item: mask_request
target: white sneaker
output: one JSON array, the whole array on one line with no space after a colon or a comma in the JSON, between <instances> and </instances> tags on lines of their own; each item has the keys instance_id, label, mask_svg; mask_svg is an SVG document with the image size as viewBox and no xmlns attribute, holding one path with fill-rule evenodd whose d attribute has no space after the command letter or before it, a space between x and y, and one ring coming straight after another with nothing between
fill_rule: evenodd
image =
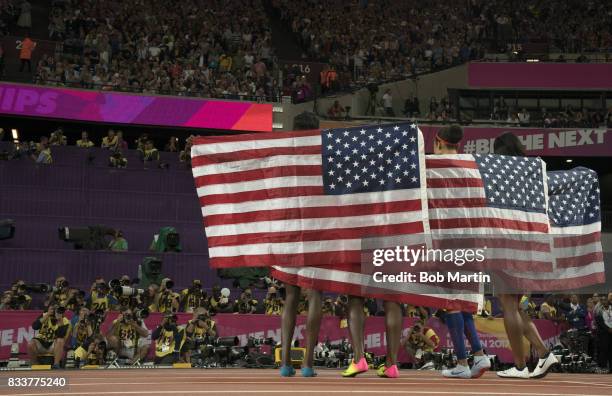
<instances>
[{"instance_id":1,"label":"white sneaker","mask_svg":"<svg viewBox=\"0 0 612 396\"><path fill-rule=\"evenodd\" d=\"M530 374L530 378L542 378L546 376L550 367L555 364L559 363L556 357L553 353L549 352L548 357L539 359L538 363L534 369L534 371Z\"/></svg>"},{"instance_id":2,"label":"white sneaker","mask_svg":"<svg viewBox=\"0 0 612 396\"><path fill-rule=\"evenodd\" d=\"M471 372L469 366L458 365L454 368L445 370L442 371L442 375L445 377L450 378L462 378L467 379L471 378Z\"/></svg>"},{"instance_id":3,"label":"white sneaker","mask_svg":"<svg viewBox=\"0 0 612 396\"><path fill-rule=\"evenodd\" d=\"M523 370L519 370L515 367L513 367L507 370L499 371L496 373L498 377L505 378L507 378L528 379L530 375L528 368L526 366Z\"/></svg>"},{"instance_id":4,"label":"white sneaker","mask_svg":"<svg viewBox=\"0 0 612 396\"><path fill-rule=\"evenodd\" d=\"M417 370L424 370L422 371L431 370L435 370L435 367L434 362L430 361L426 363L421 367Z\"/></svg>"},{"instance_id":5,"label":"white sneaker","mask_svg":"<svg viewBox=\"0 0 612 396\"><path fill-rule=\"evenodd\" d=\"M486 356L474 356L474 363L471 369L471 378L477 378L481 377L484 373L490 369L491 365L490 359Z\"/></svg>"}]
</instances>

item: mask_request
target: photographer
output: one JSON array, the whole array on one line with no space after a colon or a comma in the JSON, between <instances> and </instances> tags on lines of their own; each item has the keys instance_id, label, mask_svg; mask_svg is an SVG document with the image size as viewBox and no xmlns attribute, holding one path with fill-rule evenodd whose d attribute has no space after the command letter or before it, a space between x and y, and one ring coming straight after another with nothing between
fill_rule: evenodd
<instances>
[{"instance_id":1,"label":"photographer","mask_svg":"<svg viewBox=\"0 0 612 396\"><path fill-rule=\"evenodd\" d=\"M253 298L251 289L245 289L245 291L241 293L240 298L236 300L235 299L234 308L235 313L246 314L251 314L256 313L258 305L258 301Z\"/></svg>"},{"instance_id":2,"label":"photographer","mask_svg":"<svg viewBox=\"0 0 612 396\"><path fill-rule=\"evenodd\" d=\"M32 299L26 292L27 291L25 285L24 281L17 281L11 286L11 290L6 291L3 296L0 305L0 310L24 310L28 309L31 303Z\"/></svg>"},{"instance_id":3,"label":"photographer","mask_svg":"<svg viewBox=\"0 0 612 396\"><path fill-rule=\"evenodd\" d=\"M88 319L90 312L86 307L82 307L78 312L78 315L73 316L70 322L73 330L70 344L70 348L74 349L76 354L76 350L80 347L87 348L87 346L84 347L92 335L93 337L94 331L91 323Z\"/></svg>"},{"instance_id":4,"label":"photographer","mask_svg":"<svg viewBox=\"0 0 612 396\"><path fill-rule=\"evenodd\" d=\"M40 355L53 354L54 359L53 368L58 368L63 357L66 340L70 339L71 328L70 321L64 316L65 308L57 305L53 305L48 308L47 312L44 313L35 320L32 325L33 329L39 332L28 344L28 351L32 364L38 364Z\"/></svg>"},{"instance_id":5,"label":"photographer","mask_svg":"<svg viewBox=\"0 0 612 396\"><path fill-rule=\"evenodd\" d=\"M191 287L187 289L182 290L181 295L181 304L183 308L183 312L192 313L198 308L206 306L207 297L206 293L202 291L202 285L200 280L194 280Z\"/></svg>"},{"instance_id":6,"label":"photographer","mask_svg":"<svg viewBox=\"0 0 612 396\"><path fill-rule=\"evenodd\" d=\"M323 302L322 308L322 312L323 316L335 316L335 313L336 305L332 299L333 298L327 297Z\"/></svg>"},{"instance_id":7,"label":"photographer","mask_svg":"<svg viewBox=\"0 0 612 396\"><path fill-rule=\"evenodd\" d=\"M82 307L85 307L85 299L86 295L84 291L75 288L71 288L68 292L68 299L66 303L66 308L71 311L75 313L79 312Z\"/></svg>"},{"instance_id":8,"label":"photographer","mask_svg":"<svg viewBox=\"0 0 612 396\"><path fill-rule=\"evenodd\" d=\"M160 365L170 365L179 361L181 349L185 340L184 336L185 332L184 328L179 329L177 325L178 317L174 314L167 314L159 326L153 331L152 338L155 342L155 358L154 363Z\"/></svg>"},{"instance_id":9,"label":"photographer","mask_svg":"<svg viewBox=\"0 0 612 396\"><path fill-rule=\"evenodd\" d=\"M58 305L62 306L66 306L69 292L68 288L69 284L64 276L60 276L56 278L56 279L52 290L47 297L47 302L46 300L45 306Z\"/></svg>"},{"instance_id":10,"label":"photographer","mask_svg":"<svg viewBox=\"0 0 612 396\"><path fill-rule=\"evenodd\" d=\"M144 322L140 317L147 316L148 312L144 315L140 314L134 315L131 309L127 309L120 314L113 322L107 333L108 347L114 351L120 357L130 359L130 365L138 361L142 361L147 355L150 343L147 339L149 332Z\"/></svg>"},{"instance_id":11,"label":"photographer","mask_svg":"<svg viewBox=\"0 0 612 396\"><path fill-rule=\"evenodd\" d=\"M118 305L118 302L114 296L110 294L110 287L100 278L93 284L90 296L86 300L86 305L90 310L95 311L102 310L100 311L106 312L111 309Z\"/></svg>"},{"instance_id":12,"label":"photographer","mask_svg":"<svg viewBox=\"0 0 612 396\"><path fill-rule=\"evenodd\" d=\"M278 295L276 287L273 286L268 289L267 297L264 299L265 315L281 315L282 311L283 303L282 299Z\"/></svg>"},{"instance_id":13,"label":"photographer","mask_svg":"<svg viewBox=\"0 0 612 396\"><path fill-rule=\"evenodd\" d=\"M405 338L401 342L401 346L406 350L407 354L413 358L418 365L422 365L425 353L432 352L438 347L440 340L438 336L433 329L424 326L423 322L417 322L409 331Z\"/></svg>"},{"instance_id":14,"label":"photographer","mask_svg":"<svg viewBox=\"0 0 612 396\"><path fill-rule=\"evenodd\" d=\"M172 290L174 283L170 278L164 278L161 283L161 286L155 300L154 304L156 307L156 311L162 313L174 313L178 312L180 304L180 296Z\"/></svg>"},{"instance_id":15,"label":"photographer","mask_svg":"<svg viewBox=\"0 0 612 396\"><path fill-rule=\"evenodd\" d=\"M138 282L137 280L133 281L127 275L123 275L119 280L119 284L120 288L114 288L112 292L113 297L118 301L118 308L121 312L127 309L132 309L142 304L142 301L138 297L140 296L127 295L123 295L122 287L129 287Z\"/></svg>"},{"instance_id":16,"label":"photographer","mask_svg":"<svg viewBox=\"0 0 612 396\"><path fill-rule=\"evenodd\" d=\"M189 321L185 327L185 341L181 349L181 354L184 361L190 363L191 355L191 351L198 347L198 343L203 341L207 337L215 337L216 333L215 322L210 317L207 311L202 308L197 308L193 314L193 318Z\"/></svg>"},{"instance_id":17,"label":"photographer","mask_svg":"<svg viewBox=\"0 0 612 396\"><path fill-rule=\"evenodd\" d=\"M104 364L108 348L104 337L100 334L94 336L92 340L88 344L83 357L78 357L75 350L75 357L76 357L88 365L100 365Z\"/></svg>"}]
</instances>

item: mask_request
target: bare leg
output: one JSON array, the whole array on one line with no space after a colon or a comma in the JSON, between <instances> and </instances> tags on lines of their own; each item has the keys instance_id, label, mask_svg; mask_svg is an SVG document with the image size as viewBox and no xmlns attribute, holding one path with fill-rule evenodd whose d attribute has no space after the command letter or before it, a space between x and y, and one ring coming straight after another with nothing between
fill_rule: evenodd
<instances>
[{"instance_id":1,"label":"bare leg","mask_svg":"<svg viewBox=\"0 0 612 396\"><path fill-rule=\"evenodd\" d=\"M54 362L55 366L60 364L64 354L64 349L65 341L63 338L59 338L54 341L54 347L53 351L54 357Z\"/></svg>"},{"instance_id":2,"label":"bare leg","mask_svg":"<svg viewBox=\"0 0 612 396\"><path fill-rule=\"evenodd\" d=\"M348 323L350 335L354 353L354 361L357 362L364 356L364 327L365 323L364 300L362 297L354 296L349 296L348 303Z\"/></svg>"},{"instance_id":3,"label":"bare leg","mask_svg":"<svg viewBox=\"0 0 612 396\"><path fill-rule=\"evenodd\" d=\"M150 344L148 345L142 345L138 347L135 357L138 361L139 359L141 363L144 362L148 353L149 348ZM191 352L186 353L186 362L190 363Z\"/></svg>"},{"instance_id":4,"label":"bare leg","mask_svg":"<svg viewBox=\"0 0 612 396\"><path fill-rule=\"evenodd\" d=\"M313 367L314 350L318 342L318 338L322 315L322 295L320 291L313 289L309 291L308 298L307 336L306 353L303 364L303 367Z\"/></svg>"},{"instance_id":5,"label":"bare leg","mask_svg":"<svg viewBox=\"0 0 612 396\"><path fill-rule=\"evenodd\" d=\"M505 329L507 334L512 351L516 367L521 370L526 366L525 353L523 343L523 321L519 309L519 302L517 295L509 294L503 294L499 296L503 308L504 322Z\"/></svg>"},{"instance_id":6,"label":"bare leg","mask_svg":"<svg viewBox=\"0 0 612 396\"><path fill-rule=\"evenodd\" d=\"M281 366L291 366L290 351L296 322L297 310L300 294L300 288L293 285L286 284L285 287L286 296L282 314L281 335Z\"/></svg>"},{"instance_id":7,"label":"bare leg","mask_svg":"<svg viewBox=\"0 0 612 396\"><path fill-rule=\"evenodd\" d=\"M386 332L387 352L386 360L387 366L391 366L397 364L397 356L399 349L403 322L401 308L398 303L390 301L385 301L384 303Z\"/></svg>"},{"instance_id":8,"label":"bare leg","mask_svg":"<svg viewBox=\"0 0 612 396\"><path fill-rule=\"evenodd\" d=\"M548 349L545 345L535 325L531 319L524 311L520 311L521 316L523 325L523 332L524 336L528 339L531 344L536 350L539 358L543 358L549 353Z\"/></svg>"},{"instance_id":9,"label":"bare leg","mask_svg":"<svg viewBox=\"0 0 612 396\"><path fill-rule=\"evenodd\" d=\"M38 341L32 339L28 344L27 348L28 352L31 362L31 364L38 364L38 354L39 356L38 348Z\"/></svg>"}]
</instances>

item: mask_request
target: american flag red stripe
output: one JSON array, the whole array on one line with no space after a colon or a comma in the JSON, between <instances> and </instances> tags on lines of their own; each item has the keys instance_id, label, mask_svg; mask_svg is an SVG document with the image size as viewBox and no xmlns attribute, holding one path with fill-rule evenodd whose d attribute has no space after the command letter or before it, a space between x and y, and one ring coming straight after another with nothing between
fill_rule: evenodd
<instances>
[{"instance_id":1,"label":"american flag red stripe","mask_svg":"<svg viewBox=\"0 0 612 396\"><path fill-rule=\"evenodd\" d=\"M516 210L502 210L488 208L483 182L476 163L471 156L456 155L452 156L428 156L426 160L429 213L429 222L433 239L433 247L445 248L449 243L455 247L472 247L485 243L489 249L488 266L519 272L530 271L551 272L552 268L549 239L536 239L516 240L516 234L538 234L547 235L549 230L548 216L544 213L527 212ZM428 290L426 285L418 285L425 289L420 293L416 293L412 285L391 293L384 288L374 288L370 285L365 289L361 285L355 289L353 282L365 284L368 276L360 273L362 269L357 266L341 269L328 266L319 266L300 269L280 267L273 268L273 275L279 279L305 287L319 287L323 284L336 290L349 290L370 296L383 293L386 298L412 304L434 306L453 310L459 306L463 309L473 310L479 299L478 294L466 294L458 295L454 292L435 287ZM453 231L463 234L478 234L478 240L468 241L464 238L449 238L446 234ZM496 259L496 250L501 257ZM514 251L508 255L508 249ZM517 257L525 257L524 261ZM471 269L468 264L465 269Z\"/></svg>"},{"instance_id":2,"label":"american flag red stripe","mask_svg":"<svg viewBox=\"0 0 612 396\"><path fill-rule=\"evenodd\" d=\"M424 188L366 192L338 195L326 195L323 181L321 131L302 131L302 132L196 138L192 149L192 166L195 183L201 205L208 242L211 267L217 268L241 266L269 266L273 265L302 266L312 258L316 264L336 263L340 260L350 259L359 264L361 238L373 235L389 235L421 233L425 232ZM325 252L329 257L323 261L318 257ZM419 134L419 143L422 151L422 138Z\"/></svg>"}]
</instances>

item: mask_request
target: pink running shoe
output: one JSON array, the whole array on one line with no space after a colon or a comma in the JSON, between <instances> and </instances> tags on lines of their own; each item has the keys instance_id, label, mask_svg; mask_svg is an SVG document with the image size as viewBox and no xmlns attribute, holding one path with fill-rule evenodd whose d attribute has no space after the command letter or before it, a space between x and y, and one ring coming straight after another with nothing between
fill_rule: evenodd
<instances>
[{"instance_id":1,"label":"pink running shoe","mask_svg":"<svg viewBox=\"0 0 612 396\"><path fill-rule=\"evenodd\" d=\"M385 378L398 378L399 376L399 371L396 365L393 365L388 367L384 364L383 364L378 367L377 371L377 375L380 377Z\"/></svg>"},{"instance_id":2,"label":"pink running shoe","mask_svg":"<svg viewBox=\"0 0 612 396\"><path fill-rule=\"evenodd\" d=\"M365 372L368 371L368 364L364 356L359 361L357 364L353 360L349 366L342 374L343 377L354 377L357 375Z\"/></svg>"}]
</instances>

